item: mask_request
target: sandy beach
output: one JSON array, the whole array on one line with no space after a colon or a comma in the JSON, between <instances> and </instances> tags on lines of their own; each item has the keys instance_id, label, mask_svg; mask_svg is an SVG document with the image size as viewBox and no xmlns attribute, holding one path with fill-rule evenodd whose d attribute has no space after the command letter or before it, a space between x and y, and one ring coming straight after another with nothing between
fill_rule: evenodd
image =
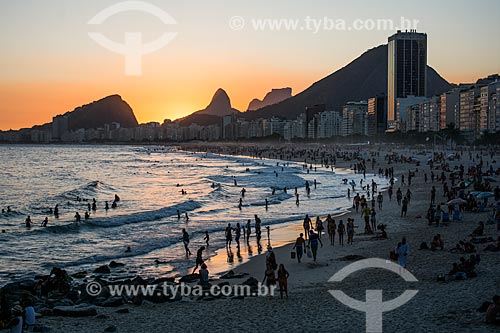
<instances>
[{"instance_id":1,"label":"sandy beach","mask_svg":"<svg viewBox=\"0 0 500 333\"><path fill-rule=\"evenodd\" d=\"M357 227L354 244L330 245L327 233L322 236L323 246L319 248L317 263L305 256L300 264L291 255L294 240L302 228L302 221L298 221L285 230L271 230L271 244L273 234L290 235L289 242L279 240L280 246L274 248L278 264L283 263L290 274L288 281L289 299L280 299L279 295L272 297L246 297L242 299L231 299L227 298L204 300L185 298L174 303L155 304L146 302L140 306L129 304L114 308L98 307L98 316L89 318L41 317L38 322L50 328L50 332L102 332L106 329L117 332L222 331L306 331L332 330L336 332L365 332L365 314L346 307L331 296L328 290L337 289L356 299L364 301L366 289L382 289L384 301L398 297L405 289L417 289L419 294L398 309L383 314L383 332L491 332L496 328L484 323L484 314L476 311L484 301L491 301L492 296L499 293L500 279L500 258L497 253L481 251L487 244L475 245L481 256L481 262L476 268L477 278L459 281L437 282L437 275L449 273L454 262L469 254L452 253L448 250L461 240L469 239L468 235L477 227L479 221L486 222L492 211L480 213L464 212L461 221L451 223L447 226L429 226L425 217L430 201L430 187L436 185L436 204L445 203L441 182L424 182L424 173L430 174L429 166L424 163L417 167L414 163L393 163L396 179L410 170L416 173L411 185L412 195L406 218L400 216L401 208L394 197L391 202L385 192L383 210L377 210L377 223L387 224L388 238L374 240L372 235L361 235L364 225L360 213L351 212L335 220L353 218ZM353 260L346 260L346 256L389 259L389 253L403 237L407 238L410 248L407 269L419 280L409 284L395 274L378 269L363 270L350 275L344 282L333 284L326 281ZM235 274L248 274L240 279L222 280L238 285L251 276L262 282L265 269L265 248L263 254L252 258L234 269ZM441 234L444 240L445 250L418 250L422 242L429 244L435 234ZM498 235L495 225L486 225L484 235L496 239ZM450 167L461 164L468 166L472 163L465 152L461 161L450 161ZM387 152L381 150L375 169L388 167L382 156ZM337 160L336 168L349 168L353 162ZM400 187L404 194L408 187L397 181L393 189ZM405 150L397 152L411 157L412 152ZM367 174L375 172L367 162ZM221 250L220 257L211 260L221 260L226 255ZM128 313L118 313L117 309L128 309ZM491 162L490 157L485 155L484 162ZM275 158L280 156L263 156Z\"/></svg>"}]
</instances>

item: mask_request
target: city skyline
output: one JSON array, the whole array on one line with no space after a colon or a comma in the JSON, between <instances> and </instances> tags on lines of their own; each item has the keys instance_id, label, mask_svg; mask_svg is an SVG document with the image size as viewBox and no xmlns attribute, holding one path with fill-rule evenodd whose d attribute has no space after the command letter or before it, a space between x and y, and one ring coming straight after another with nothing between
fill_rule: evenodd
<instances>
[{"instance_id":1,"label":"city skyline","mask_svg":"<svg viewBox=\"0 0 500 333\"><path fill-rule=\"evenodd\" d=\"M417 5L389 2L374 5L364 2L363 10L359 11L360 3L338 6L320 1L313 9L297 2L267 9L261 1L251 5L233 5L220 1L211 5L221 9L209 17L202 16L204 4L200 4L196 15L185 5L156 1L150 2L170 13L178 23L175 28L179 35L170 45L155 53L144 56L143 75L139 77L128 77L123 74L123 57L99 47L86 35L90 29L86 24L97 12L116 2L109 1L63 2L52 0L54 6L29 1L4 5L5 20L1 23L5 32L1 38L6 51L1 57L0 96L2 100L0 130L17 129L50 122L53 116L72 110L76 107L118 92L131 105L141 123L185 116L206 106L214 91L220 87L227 91L235 108L244 111L252 98L261 98L273 88L292 87L294 96L317 81L344 66L368 49L387 43L387 39L395 30L353 31L251 31L250 27L237 31L229 29L228 21L237 14L248 21L254 18L321 18L327 16L348 21L359 18L390 18L396 21L401 17L419 20L417 31L428 33L428 61L444 78L453 83L472 82L479 78L498 72L500 48L488 38L489 34L499 30L500 23L494 17L500 4L484 0L478 10L482 11L481 20L468 17L466 2L449 2L433 4L431 13L423 1ZM149 24L149 17L124 15L123 21L133 20L133 30L147 29L144 40L155 39L159 26ZM123 23L120 18L110 21L113 28L104 31L116 40L123 38ZM453 7L455 15L452 22L445 17L446 10ZM469 41L466 48L462 40ZM32 41L27 46L25 39Z\"/></svg>"}]
</instances>

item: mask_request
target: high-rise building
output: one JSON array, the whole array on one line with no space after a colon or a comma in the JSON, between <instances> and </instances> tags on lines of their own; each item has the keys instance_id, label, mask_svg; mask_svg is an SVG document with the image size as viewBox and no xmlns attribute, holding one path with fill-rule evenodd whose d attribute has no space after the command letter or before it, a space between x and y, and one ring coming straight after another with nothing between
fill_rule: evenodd
<instances>
[{"instance_id":1,"label":"high-rise building","mask_svg":"<svg viewBox=\"0 0 500 333\"><path fill-rule=\"evenodd\" d=\"M367 106L368 120L368 136L372 136L382 134L386 131L387 127L387 96L378 96L377 97L369 98Z\"/></svg>"},{"instance_id":2,"label":"high-rise building","mask_svg":"<svg viewBox=\"0 0 500 333\"><path fill-rule=\"evenodd\" d=\"M389 37L388 42L388 111L387 115L388 125L390 129L398 129L397 98L405 98L408 96L426 96L427 90L426 77L427 79L427 35L424 33L418 33L414 30L407 31L403 32L398 30L397 33ZM407 119L400 119L404 121Z\"/></svg>"}]
</instances>

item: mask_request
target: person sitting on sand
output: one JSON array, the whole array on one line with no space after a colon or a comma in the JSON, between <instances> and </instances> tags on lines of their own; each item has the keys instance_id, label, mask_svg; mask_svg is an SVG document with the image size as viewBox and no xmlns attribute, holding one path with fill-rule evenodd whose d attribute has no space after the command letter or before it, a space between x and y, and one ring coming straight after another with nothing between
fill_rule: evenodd
<instances>
[{"instance_id":1,"label":"person sitting on sand","mask_svg":"<svg viewBox=\"0 0 500 333\"><path fill-rule=\"evenodd\" d=\"M13 317L10 321L7 326L10 330L11 333L22 333L23 329L23 310L21 306L17 305L12 308L12 315Z\"/></svg>"},{"instance_id":2,"label":"person sitting on sand","mask_svg":"<svg viewBox=\"0 0 500 333\"><path fill-rule=\"evenodd\" d=\"M444 249L444 242L442 239L440 234L439 234L435 236L434 236L432 241L431 244L431 251L435 251L438 247L439 248L442 250Z\"/></svg>"},{"instance_id":3,"label":"person sitting on sand","mask_svg":"<svg viewBox=\"0 0 500 333\"><path fill-rule=\"evenodd\" d=\"M483 236L484 232L484 222L480 221L479 224L479 226L474 230L470 236L472 237Z\"/></svg>"},{"instance_id":4,"label":"person sitting on sand","mask_svg":"<svg viewBox=\"0 0 500 333\"><path fill-rule=\"evenodd\" d=\"M500 325L500 319L498 318L500 314L500 296L496 295L494 295L492 300L493 302L494 303L490 304L486 312L485 317L485 322L489 324Z\"/></svg>"},{"instance_id":5,"label":"person sitting on sand","mask_svg":"<svg viewBox=\"0 0 500 333\"><path fill-rule=\"evenodd\" d=\"M209 280L209 272L205 263L204 262L201 266L199 273L200 281L200 285L204 286L208 286L210 285Z\"/></svg>"},{"instance_id":6,"label":"person sitting on sand","mask_svg":"<svg viewBox=\"0 0 500 333\"><path fill-rule=\"evenodd\" d=\"M283 294L285 294L286 298L288 298L287 281L289 274L287 270L285 268L283 264L280 264L277 273L281 299L283 299Z\"/></svg>"}]
</instances>

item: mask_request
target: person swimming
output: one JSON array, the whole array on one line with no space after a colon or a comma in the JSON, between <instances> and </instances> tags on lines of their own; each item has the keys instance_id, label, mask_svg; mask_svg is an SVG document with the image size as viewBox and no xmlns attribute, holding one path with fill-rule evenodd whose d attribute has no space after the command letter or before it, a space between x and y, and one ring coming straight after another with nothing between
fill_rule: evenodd
<instances>
[{"instance_id":1,"label":"person swimming","mask_svg":"<svg viewBox=\"0 0 500 333\"><path fill-rule=\"evenodd\" d=\"M25 224L26 228L29 228L27 229L31 228L31 221L32 223L30 216L28 215L25 221Z\"/></svg>"},{"instance_id":2,"label":"person swimming","mask_svg":"<svg viewBox=\"0 0 500 333\"><path fill-rule=\"evenodd\" d=\"M85 212L84 216L85 220L87 220L91 217L90 216L89 212Z\"/></svg>"},{"instance_id":3,"label":"person swimming","mask_svg":"<svg viewBox=\"0 0 500 333\"><path fill-rule=\"evenodd\" d=\"M127 246L126 251L125 249L125 253L131 253L132 251L130 246Z\"/></svg>"}]
</instances>

